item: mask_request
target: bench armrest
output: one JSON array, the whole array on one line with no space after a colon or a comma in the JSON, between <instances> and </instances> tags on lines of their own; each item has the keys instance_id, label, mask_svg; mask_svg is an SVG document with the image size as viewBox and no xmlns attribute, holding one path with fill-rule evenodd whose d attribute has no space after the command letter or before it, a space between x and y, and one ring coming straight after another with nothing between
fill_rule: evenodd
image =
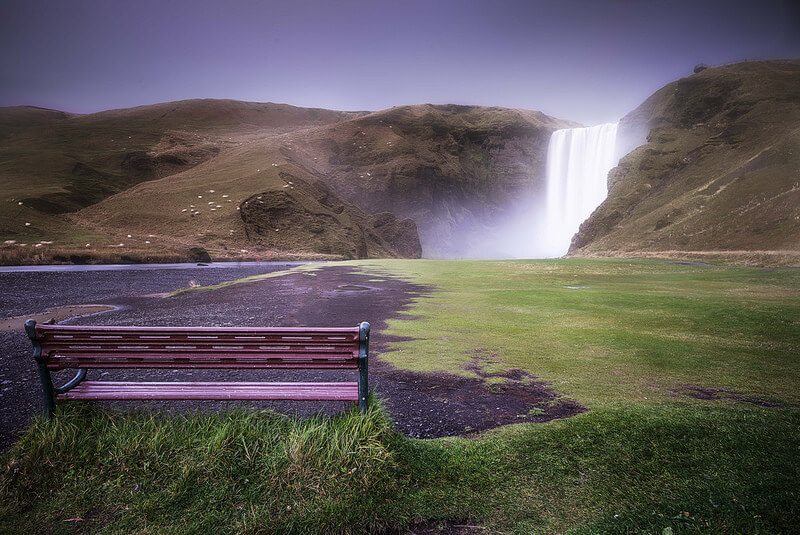
<instances>
[{"instance_id":1,"label":"bench armrest","mask_svg":"<svg viewBox=\"0 0 800 535\"><path fill-rule=\"evenodd\" d=\"M47 418L53 414L55 409L55 394L50 373L45 364L42 355L42 349L41 344L36 335L36 321L33 319L28 319L24 325L25 331L32 343L33 347L33 357L36 362L42 385L42 389L44 408L44 417Z\"/></svg>"},{"instance_id":2,"label":"bench armrest","mask_svg":"<svg viewBox=\"0 0 800 535\"><path fill-rule=\"evenodd\" d=\"M87 373L87 369L79 369L75 377L60 387L54 388L55 395L66 393L67 392L82 382L85 378Z\"/></svg>"}]
</instances>

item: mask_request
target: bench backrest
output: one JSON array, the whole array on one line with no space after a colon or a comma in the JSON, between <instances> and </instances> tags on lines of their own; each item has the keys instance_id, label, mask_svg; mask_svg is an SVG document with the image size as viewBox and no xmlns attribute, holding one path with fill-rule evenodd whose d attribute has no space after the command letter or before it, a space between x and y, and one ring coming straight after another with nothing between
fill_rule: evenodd
<instances>
[{"instance_id":1,"label":"bench backrest","mask_svg":"<svg viewBox=\"0 0 800 535\"><path fill-rule=\"evenodd\" d=\"M359 368L359 351L369 331L368 323L365 334L363 327L337 328L303 327L296 328L250 327L227 328L189 327L92 327L37 324L35 328L35 342L40 343L42 359L48 370L75 368L224 368L247 369L282 368Z\"/></svg>"}]
</instances>

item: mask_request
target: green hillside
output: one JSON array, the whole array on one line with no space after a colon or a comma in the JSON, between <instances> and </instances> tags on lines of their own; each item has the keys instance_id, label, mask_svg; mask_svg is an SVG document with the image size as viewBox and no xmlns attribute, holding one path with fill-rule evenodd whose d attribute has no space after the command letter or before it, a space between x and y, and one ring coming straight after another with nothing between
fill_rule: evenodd
<instances>
[{"instance_id":1,"label":"green hillside","mask_svg":"<svg viewBox=\"0 0 800 535\"><path fill-rule=\"evenodd\" d=\"M647 142L623 158L609 177L610 190L608 198L582 226L572 243L571 255L663 255L729 259L754 262L800 263L800 60L785 61L751 62L708 69L665 86L620 122L621 135L647 134Z\"/></svg>"},{"instance_id":2,"label":"green hillside","mask_svg":"<svg viewBox=\"0 0 800 535\"><path fill-rule=\"evenodd\" d=\"M377 112L345 112L223 100L190 100L82 115L30 107L0 108L0 263L151 261L195 258L189 251L201 247L215 259L427 257L504 257L514 253L502 239L539 214L544 194L547 145L552 131L579 125L529 110L474 106L430 105L401 106ZM621 120L619 144L632 149L609 175L609 196L574 236L570 256L661 256L784 265L800 265L800 60L745 63L706 69L666 86Z\"/></svg>"},{"instance_id":3,"label":"green hillside","mask_svg":"<svg viewBox=\"0 0 800 535\"><path fill-rule=\"evenodd\" d=\"M345 120L360 113L298 108L281 104L210 100L189 100L86 115L78 115L29 107L0 108L0 174L4 187L0 192L0 237L6 242L2 252L7 262L23 257L30 261L49 261L60 255L68 254L103 259L127 257L133 259L186 256L183 247L162 247L155 251L143 246L156 244L160 235L169 234L167 221L155 223L152 232L131 242L125 229L109 229L102 225L86 227L74 216L76 212L139 184L178 175L256 138L274 136L288 131ZM144 210L135 218L162 217L158 212ZM119 247L126 239L130 243Z\"/></svg>"}]
</instances>

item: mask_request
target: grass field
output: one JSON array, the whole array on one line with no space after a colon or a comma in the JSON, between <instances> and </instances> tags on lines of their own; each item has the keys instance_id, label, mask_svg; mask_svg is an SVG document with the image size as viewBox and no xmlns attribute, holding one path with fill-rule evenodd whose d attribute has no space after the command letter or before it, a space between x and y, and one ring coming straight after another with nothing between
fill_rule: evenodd
<instances>
[{"instance_id":1,"label":"grass field","mask_svg":"<svg viewBox=\"0 0 800 535\"><path fill-rule=\"evenodd\" d=\"M679 401L671 390L697 387L740 391L748 396L796 404L800 397L800 270L770 270L728 267L710 267L650 261L572 259L555 261L502 261L420 262L398 261L362 264L368 267L441 287L431 298L421 300L410 314L421 316L420 320L394 322L389 333L419 339L397 345L394 352L382 355L396 366L419 371L447 371L464 374L463 366L475 358L476 348L498 355L485 365L520 368L554 383L555 388L594 408L638 404L650 405Z\"/></svg>"},{"instance_id":2,"label":"grass field","mask_svg":"<svg viewBox=\"0 0 800 535\"><path fill-rule=\"evenodd\" d=\"M469 374L467 363L493 369L522 368L591 410L568 420L508 426L472 437L412 441L395 433L379 404L365 417L354 412L334 418L295 420L270 413L236 412L206 416L155 417L144 413L120 414L80 405L64 407L56 420L38 423L2 460L0 476L0 531L42 533L104 532L167 533L355 533L469 525L463 533L800 533L800 404L798 399L800 346L800 271L696 266L631 260L551 260L547 261L373 261L352 263L369 273L394 275L438 287L407 312L418 319L392 321L389 333L413 339L395 344L380 357L404 369Z\"/></svg>"}]
</instances>

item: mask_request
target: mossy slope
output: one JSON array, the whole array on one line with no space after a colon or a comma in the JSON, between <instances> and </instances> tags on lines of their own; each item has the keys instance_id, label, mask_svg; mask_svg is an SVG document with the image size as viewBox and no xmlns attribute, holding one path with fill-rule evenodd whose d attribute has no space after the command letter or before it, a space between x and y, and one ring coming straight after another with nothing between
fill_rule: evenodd
<instances>
[{"instance_id":1,"label":"mossy slope","mask_svg":"<svg viewBox=\"0 0 800 535\"><path fill-rule=\"evenodd\" d=\"M751 62L708 69L665 86L622 120L619 131L624 143L646 133L648 142L629 153L609 175L609 197L580 228L572 243L570 254L630 254L638 252L719 252L732 254L783 253L795 262L800 254L800 65L800 60L785 61Z\"/></svg>"}]
</instances>

